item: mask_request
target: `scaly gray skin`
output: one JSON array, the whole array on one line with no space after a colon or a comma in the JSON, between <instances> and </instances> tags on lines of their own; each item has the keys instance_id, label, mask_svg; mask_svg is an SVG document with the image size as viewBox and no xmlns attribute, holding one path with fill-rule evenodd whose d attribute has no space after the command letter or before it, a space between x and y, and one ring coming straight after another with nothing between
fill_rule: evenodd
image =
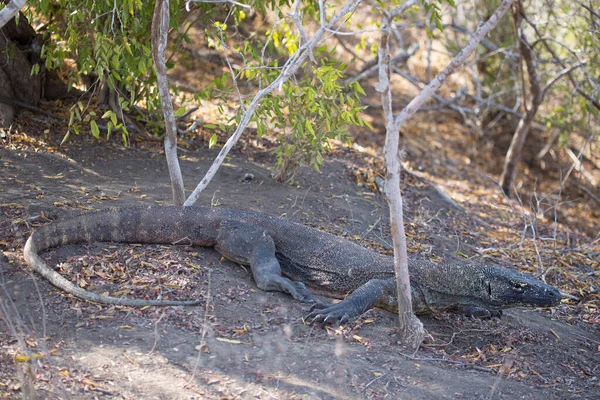
<instances>
[{"instance_id":1,"label":"scaly gray skin","mask_svg":"<svg viewBox=\"0 0 600 400\"><path fill-rule=\"evenodd\" d=\"M50 223L39 228L29 237L24 249L25 260L33 269L59 288L73 295L92 302L131 306L166 305L194 305L202 301L183 301L143 300L111 297L93 293L76 286L47 266L38 254L42 250L71 243L106 241L126 243L177 244L214 247L225 257L235 262L250 266L257 286L262 290L286 292L299 301L315 303L308 318L316 322L329 323L348 321L375 306L397 312L396 289L392 257L385 256L333 235L302 225L260 214L219 208L193 207L168 207L150 206L117 208L86 214L61 222ZM561 297L558 290L529 275L493 266L437 264L415 258L409 258L414 312L419 314L455 311L481 317L501 316L501 309L516 306L552 306L559 303ZM305 284L330 297L340 298L350 294L339 303L331 305L314 301Z\"/></svg>"}]
</instances>

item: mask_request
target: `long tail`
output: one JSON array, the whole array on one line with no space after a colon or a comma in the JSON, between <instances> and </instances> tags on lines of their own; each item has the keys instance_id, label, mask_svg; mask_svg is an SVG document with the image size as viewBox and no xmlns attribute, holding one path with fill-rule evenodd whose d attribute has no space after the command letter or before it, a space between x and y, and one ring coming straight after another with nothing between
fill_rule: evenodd
<instances>
[{"instance_id":1,"label":"long tail","mask_svg":"<svg viewBox=\"0 0 600 400\"><path fill-rule=\"evenodd\" d=\"M85 224L76 224L74 220L70 220L64 223L52 223L34 231L28 239L24 248L24 258L30 267L55 286L72 295L91 302L107 304L112 304L136 307L151 306L187 306L201 304L203 300L182 301L170 300L148 300L121 298L97 294L81 288L77 286L49 267L39 255L40 251L59 245L89 241L99 238L86 237L85 231L74 228ZM95 213L100 218L104 218L104 221L111 218L118 222L118 215L111 211ZM75 218L85 222L86 215Z\"/></svg>"}]
</instances>

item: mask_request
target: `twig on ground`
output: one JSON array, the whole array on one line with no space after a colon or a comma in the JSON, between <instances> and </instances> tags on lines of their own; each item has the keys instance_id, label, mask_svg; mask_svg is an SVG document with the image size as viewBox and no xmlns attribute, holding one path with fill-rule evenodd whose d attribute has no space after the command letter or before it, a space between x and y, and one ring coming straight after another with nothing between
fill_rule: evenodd
<instances>
[{"instance_id":1,"label":"twig on ground","mask_svg":"<svg viewBox=\"0 0 600 400\"><path fill-rule=\"evenodd\" d=\"M154 341L153 345L151 349L147 354L147 355L151 355L154 351L160 338L159 329L158 331L158 326L160 322L165 315L165 311L162 311L160 317L155 321L154 326Z\"/></svg>"},{"instance_id":2,"label":"twig on ground","mask_svg":"<svg viewBox=\"0 0 600 400\"><path fill-rule=\"evenodd\" d=\"M200 344L197 348L198 354L189 379L186 383L186 386L189 386L194 378L199 365L203 349L206 344L205 338L208 330L208 323L209 325L208 316L212 300L211 289L212 285L211 278L211 271L209 269L207 279L207 290L205 298L206 300L205 307L202 324L202 328L200 340Z\"/></svg>"},{"instance_id":3,"label":"twig on ground","mask_svg":"<svg viewBox=\"0 0 600 400\"><path fill-rule=\"evenodd\" d=\"M427 357L418 357L400 353L404 357L412 361L417 361L444 362L453 364L460 367L465 368L471 369L488 373L490 373L493 371L489 368L486 368L478 366L472 365L459 361L445 358Z\"/></svg>"}]
</instances>

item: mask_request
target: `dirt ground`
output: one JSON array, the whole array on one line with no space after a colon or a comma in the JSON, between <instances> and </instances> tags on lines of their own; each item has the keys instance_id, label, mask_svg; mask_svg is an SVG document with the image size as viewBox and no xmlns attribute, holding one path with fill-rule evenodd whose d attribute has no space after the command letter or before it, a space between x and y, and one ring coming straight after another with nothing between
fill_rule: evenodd
<instances>
[{"instance_id":1,"label":"dirt ground","mask_svg":"<svg viewBox=\"0 0 600 400\"><path fill-rule=\"evenodd\" d=\"M342 327L323 328L303 324L308 308L283 294L260 292L246 269L221 259L214 250L169 246L130 246L107 243L62 247L43 253L49 263L87 289L132 297L202 298L205 302L197 307L134 308L89 304L59 291L23 267L22 248L30 229L53 218L114 205L167 204L171 196L165 160L158 144L147 143L126 149L117 144L78 139L59 148L60 135L45 135L29 121L20 120L25 131L41 133L4 139L0 153L0 257L0 307L0 398L19 398L34 389L38 398L209 399L343 399L366 398L415 399L535 399L600 398L600 333L597 321L583 313L581 306L569 301L553 309L510 309L501 320L475 320L452 314L422 317L429 336L415 357L401 354L397 347L395 315L376 309ZM338 150L319 173L301 168L290 184L275 184L268 174L272 154L247 148L235 150L201 198L200 204L262 212L329 231L389 253L390 243L385 202L381 194L356 183L356 172L368 164L365 154L352 150ZM409 247L433 260L470 258L482 263L480 231L491 227L418 177L408 175L404 189ZM182 169L186 182L198 182L217 152L198 142L196 148L182 152ZM548 274L549 282L569 289L556 275ZM587 302L586 310L597 310L597 303ZM519 235L523 226L509 227ZM243 180L249 172L255 179ZM505 262L506 256L491 259Z\"/></svg>"}]
</instances>

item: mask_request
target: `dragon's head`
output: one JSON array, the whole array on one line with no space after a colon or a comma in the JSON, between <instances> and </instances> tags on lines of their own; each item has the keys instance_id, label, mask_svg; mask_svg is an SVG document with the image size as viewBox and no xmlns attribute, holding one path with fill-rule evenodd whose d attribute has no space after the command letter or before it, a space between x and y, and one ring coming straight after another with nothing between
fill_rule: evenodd
<instances>
[{"instance_id":1,"label":"dragon's head","mask_svg":"<svg viewBox=\"0 0 600 400\"><path fill-rule=\"evenodd\" d=\"M505 308L517 306L535 306L544 307L557 305L561 299L560 292L555 288L530 275L505 268L487 265L457 264L436 264L414 263L412 270L418 279L420 287L428 292L430 297L440 304L446 303L450 306L457 302L462 306L473 306L480 307L490 310L499 310Z\"/></svg>"},{"instance_id":2,"label":"dragon's head","mask_svg":"<svg viewBox=\"0 0 600 400\"><path fill-rule=\"evenodd\" d=\"M484 266L483 269L487 272L481 275L479 284L482 297L487 298L490 304L503 308L515 306L534 306L547 307L557 305L561 300L561 295L559 290L528 274L522 273L504 268L489 266Z\"/></svg>"}]
</instances>

